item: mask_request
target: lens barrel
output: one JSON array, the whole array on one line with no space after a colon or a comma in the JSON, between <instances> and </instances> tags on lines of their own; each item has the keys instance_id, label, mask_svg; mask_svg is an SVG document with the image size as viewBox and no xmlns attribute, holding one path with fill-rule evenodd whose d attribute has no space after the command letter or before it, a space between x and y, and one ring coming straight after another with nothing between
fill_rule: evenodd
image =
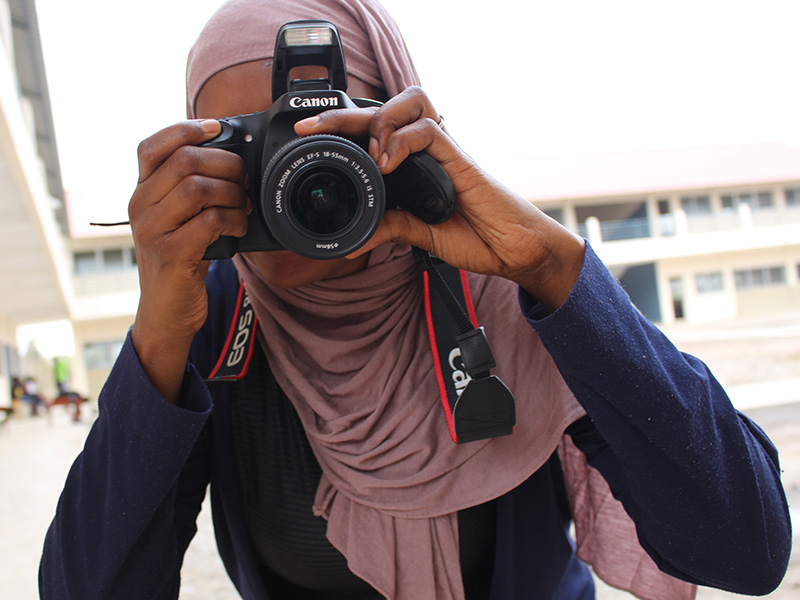
<instances>
[{"instance_id":1,"label":"lens barrel","mask_svg":"<svg viewBox=\"0 0 800 600\"><path fill-rule=\"evenodd\" d=\"M385 205L385 192L383 178L375 163L361 147L347 139L330 135L317 135L294 139L277 150L264 171L261 192L261 212L266 225L277 241L289 250L308 258L321 259L340 258L358 249L372 236L380 223Z\"/></svg>"}]
</instances>

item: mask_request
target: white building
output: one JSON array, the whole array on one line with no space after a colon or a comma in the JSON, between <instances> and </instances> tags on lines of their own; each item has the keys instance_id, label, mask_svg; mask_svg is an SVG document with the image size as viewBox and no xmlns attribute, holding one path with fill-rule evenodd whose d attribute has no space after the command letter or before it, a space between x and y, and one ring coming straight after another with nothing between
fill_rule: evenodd
<instances>
[{"instance_id":1,"label":"white building","mask_svg":"<svg viewBox=\"0 0 800 600\"><path fill-rule=\"evenodd\" d=\"M17 327L21 324L71 318L74 302L64 238L66 223L62 185L35 9L33 0L0 0L0 406L7 406L10 401L10 378L20 374L20 350L16 345Z\"/></svg>"},{"instance_id":2,"label":"white building","mask_svg":"<svg viewBox=\"0 0 800 600\"><path fill-rule=\"evenodd\" d=\"M68 193L68 199L72 237L70 243L72 254L70 269L75 300L72 325L75 335L76 352L73 363L73 375L79 378L81 387L91 400L96 400L134 319L139 299L138 273L132 238L129 226L109 228L87 228L88 218L75 209L81 202L81 198Z\"/></svg>"},{"instance_id":3,"label":"white building","mask_svg":"<svg viewBox=\"0 0 800 600\"><path fill-rule=\"evenodd\" d=\"M800 149L780 144L757 144L725 147L612 154L506 163L493 170L494 174L560 222L587 238L625 288L639 309L654 322L671 323L677 320L696 322L728 319L752 314L800 309Z\"/></svg>"}]
</instances>

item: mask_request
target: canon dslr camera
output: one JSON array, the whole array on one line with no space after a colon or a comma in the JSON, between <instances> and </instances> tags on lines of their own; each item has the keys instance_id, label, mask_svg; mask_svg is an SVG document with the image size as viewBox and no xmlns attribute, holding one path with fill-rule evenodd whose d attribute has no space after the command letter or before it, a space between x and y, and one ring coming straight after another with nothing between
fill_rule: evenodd
<instances>
[{"instance_id":1,"label":"canon dslr camera","mask_svg":"<svg viewBox=\"0 0 800 600\"><path fill-rule=\"evenodd\" d=\"M401 208L432 224L444 222L452 215L455 198L452 183L440 165L425 152L411 155L392 173L384 177L363 147L367 140L355 141L332 135L297 136L293 129L295 122L326 110L380 105L373 100L352 100L346 95L347 81L344 57L338 32L334 25L325 21L297 21L283 25L277 36L273 67L272 87L273 105L264 112L221 119L221 134L202 145L230 150L243 158L251 183L247 191L254 207L245 237L222 236L207 248L206 258L228 258L239 252L287 250L312 259L333 259L347 255L362 246L375 232L386 208ZM327 67L328 79L291 80L291 70L302 65Z\"/></svg>"}]
</instances>

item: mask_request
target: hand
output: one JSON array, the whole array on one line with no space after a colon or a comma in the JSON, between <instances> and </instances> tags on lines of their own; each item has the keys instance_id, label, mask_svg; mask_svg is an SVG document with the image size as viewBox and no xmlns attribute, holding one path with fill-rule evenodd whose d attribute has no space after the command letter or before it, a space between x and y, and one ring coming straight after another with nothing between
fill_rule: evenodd
<instances>
[{"instance_id":1,"label":"hand","mask_svg":"<svg viewBox=\"0 0 800 600\"><path fill-rule=\"evenodd\" d=\"M214 120L183 122L160 131L141 143L138 150L139 166L139 182L128 206L140 277L141 296L132 334L132 340L142 365L155 386L168 400L177 401L192 338L206 320L208 307L204 281L209 265L203 258L206 248L221 235L244 236L247 226L247 215L252 209L245 193L245 168L240 156L224 150L196 146L218 134L221 126Z\"/></svg>"},{"instance_id":2,"label":"hand","mask_svg":"<svg viewBox=\"0 0 800 600\"><path fill-rule=\"evenodd\" d=\"M554 310L566 300L580 272L584 250L584 241L547 216L525 199L502 185L487 174L467 155L438 124L439 116L421 88L409 88L379 108L330 110L297 123L294 131L299 135L326 133L353 136L370 135L369 151L383 174L391 172L412 152L426 151L439 162L452 180L457 195L456 212L447 223L432 226L403 211L387 211L378 230L369 242L351 256L358 256L383 243L394 242L410 244L427 250L451 265L471 271L505 277L519 284L548 309Z\"/></svg>"}]
</instances>

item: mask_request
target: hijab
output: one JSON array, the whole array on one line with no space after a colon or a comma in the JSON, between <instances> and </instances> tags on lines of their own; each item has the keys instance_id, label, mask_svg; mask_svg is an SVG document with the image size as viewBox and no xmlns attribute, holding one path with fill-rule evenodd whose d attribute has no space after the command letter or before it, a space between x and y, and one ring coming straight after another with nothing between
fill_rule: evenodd
<instances>
[{"instance_id":1,"label":"hijab","mask_svg":"<svg viewBox=\"0 0 800 600\"><path fill-rule=\"evenodd\" d=\"M323 0L229 0L211 17L189 54L187 64L187 116L194 119L196 98L205 82L218 71L241 63L260 60L271 63L278 28L287 22L302 19L325 20L335 23L344 48L347 72L378 89L385 90L390 98L412 85L419 85L419 79L398 27L383 6L372 0L327 1Z\"/></svg>"},{"instance_id":2,"label":"hijab","mask_svg":"<svg viewBox=\"0 0 800 600\"><path fill-rule=\"evenodd\" d=\"M322 471L313 511L327 520L327 539L346 556L350 569L387 597L402 600L414 598L464 599L464 593L459 564L457 511L495 499L524 482L558 449L565 427L584 414L537 336L518 309L516 286L504 279L468 274L478 320L484 325L498 364L494 371L517 397L517 424L511 436L457 445L452 442L440 403L425 321L422 277L406 246L386 245L373 250L364 271L291 289L279 289L264 281L247 258L238 254L234 260L262 327L258 336L276 379L296 409ZM271 61L277 29L284 23L304 18L333 21L341 34L347 72L393 96L420 81L397 26L382 6L374 0L230 0L210 19L190 53L187 71L187 104L189 117L203 84L218 71L251 60Z\"/></svg>"}]
</instances>

